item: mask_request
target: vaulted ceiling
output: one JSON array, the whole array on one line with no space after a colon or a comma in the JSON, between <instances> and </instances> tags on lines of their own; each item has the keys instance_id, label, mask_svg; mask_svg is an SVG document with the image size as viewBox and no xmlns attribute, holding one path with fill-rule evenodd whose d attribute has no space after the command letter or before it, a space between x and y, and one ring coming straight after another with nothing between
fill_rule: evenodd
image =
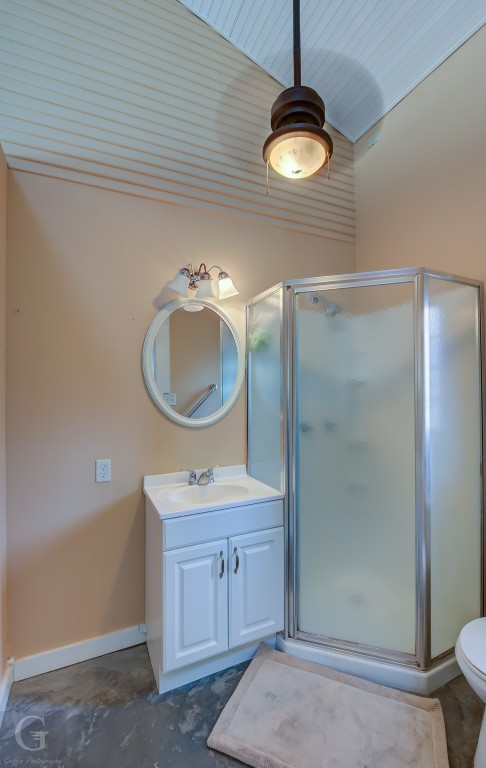
<instances>
[{"instance_id":1,"label":"vaulted ceiling","mask_svg":"<svg viewBox=\"0 0 486 768\"><path fill-rule=\"evenodd\" d=\"M302 82L312 87L325 99L326 119L347 138L354 142L359 138L419 83L486 22L486 0L301 0ZM180 1L287 88L292 84L292 0L182 0Z\"/></svg>"},{"instance_id":2,"label":"vaulted ceiling","mask_svg":"<svg viewBox=\"0 0 486 768\"><path fill-rule=\"evenodd\" d=\"M329 174L322 173L308 179L289 182L271 173L267 184L261 146L270 131L270 107L282 88L292 84L292 0L23 0L0 0L0 139L11 170L40 174L175 204L203 206L348 243L355 242L354 141L486 21L486 0L302 0L303 83L314 87L326 102L328 126L335 145Z\"/></svg>"}]
</instances>

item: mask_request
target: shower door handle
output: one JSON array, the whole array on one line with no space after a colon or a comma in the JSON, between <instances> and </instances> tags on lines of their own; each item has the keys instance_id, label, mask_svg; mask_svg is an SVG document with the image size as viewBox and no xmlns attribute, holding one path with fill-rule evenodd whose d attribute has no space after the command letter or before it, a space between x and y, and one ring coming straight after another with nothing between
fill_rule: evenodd
<instances>
[{"instance_id":1,"label":"shower door handle","mask_svg":"<svg viewBox=\"0 0 486 768\"><path fill-rule=\"evenodd\" d=\"M236 561L234 571L235 576L238 572L239 566L239 556L237 552L237 548L235 545L234 549L234 553L236 557Z\"/></svg>"}]
</instances>

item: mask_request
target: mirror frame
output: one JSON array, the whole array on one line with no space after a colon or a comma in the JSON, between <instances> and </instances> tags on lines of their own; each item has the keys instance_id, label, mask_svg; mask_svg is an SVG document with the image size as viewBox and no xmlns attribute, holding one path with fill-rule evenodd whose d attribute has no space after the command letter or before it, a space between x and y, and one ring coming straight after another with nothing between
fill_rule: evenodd
<instances>
[{"instance_id":1,"label":"mirror frame","mask_svg":"<svg viewBox=\"0 0 486 768\"><path fill-rule=\"evenodd\" d=\"M142 366L145 383L148 391L154 403L161 412L177 424L188 427L205 427L214 424L224 417L233 407L241 392L246 372L246 363L244 346L236 327L225 312L221 308L210 301L202 299L187 299L181 298L166 304L157 314L148 329L144 341L142 355ZM157 386L153 369L152 351L156 336L164 322L169 318L172 313L188 304L199 304L212 310L226 323L234 339L237 352L237 374L234 386L230 396L224 405L212 414L202 418L191 419L178 413L165 402Z\"/></svg>"}]
</instances>

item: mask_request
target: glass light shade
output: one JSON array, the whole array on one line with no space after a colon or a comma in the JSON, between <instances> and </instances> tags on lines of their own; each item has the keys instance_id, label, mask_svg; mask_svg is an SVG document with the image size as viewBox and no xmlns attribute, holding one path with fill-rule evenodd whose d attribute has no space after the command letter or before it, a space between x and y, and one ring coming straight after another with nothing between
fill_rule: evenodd
<instances>
[{"instance_id":1,"label":"glass light shade","mask_svg":"<svg viewBox=\"0 0 486 768\"><path fill-rule=\"evenodd\" d=\"M233 282L231 278L228 274L224 272L220 272L218 277L219 295L220 299L228 298L239 294L239 291L235 287Z\"/></svg>"},{"instance_id":2,"label":"glass light shade","mask_svg":"<svg viewBox=\"0 0 486 768\"><path fill-rule=\"evenodd\" d=\"M188 291L190 280L189 271L185 268L180 270L176 276L167 285L168 288L173 291L186 298L188 297Z\"/></svg>"},{"instance_id":3,"label":"glass light shade","mask_svg":"<svg viewBox=\"0 0 486 768\"><path fill-rule=\"evenodd\" d=\"M198 284L197 295L198 298L217 298L216 292L215 292L212 278L200 279Z\"/></svg>"},{"instance_id":4,"label":"glass light shade","mask_svg":"<svg viewBox=\"0 0 486 768\"><path fill-rule=\"evenodd\" d=\"M188 312L198 312L203 310L204 306L200 304L197 303L197 300L195 300L194 303L186 304L183 307L184 310Z\"/></svg>"},{"instance_id":5,"label":"glass light shade","mask_svg":"<svg viewBox=\"0 0 486 768\"><path fill-rule=\"evenodd\" d=\"M321 129L291 129L290 126L284 129L276 130L266 141L264 151L264 160L269 162L273 169L281 175L288 178L305 178L315 173L329 162L332 144L327 141L327 133Z\"/></svg>"}]
</instances>

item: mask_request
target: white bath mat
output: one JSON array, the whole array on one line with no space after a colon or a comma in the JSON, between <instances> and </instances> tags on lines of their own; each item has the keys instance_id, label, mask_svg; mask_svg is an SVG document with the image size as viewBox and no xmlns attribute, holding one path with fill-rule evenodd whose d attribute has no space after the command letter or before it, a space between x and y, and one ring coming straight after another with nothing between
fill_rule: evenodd
<instances>
[{"instance_id":1,"label":"white bath mat","mask_svg":"<svg viewBox=\"0 0 486 768\"><path fill-rule=\"evenodd\" d=\"M232 756L255 768L449 768L444 721L439 701L416 696L379 685L273 650L263 643L223 711L208 739L208 746Z\"/></svg>"}]
</instances>

